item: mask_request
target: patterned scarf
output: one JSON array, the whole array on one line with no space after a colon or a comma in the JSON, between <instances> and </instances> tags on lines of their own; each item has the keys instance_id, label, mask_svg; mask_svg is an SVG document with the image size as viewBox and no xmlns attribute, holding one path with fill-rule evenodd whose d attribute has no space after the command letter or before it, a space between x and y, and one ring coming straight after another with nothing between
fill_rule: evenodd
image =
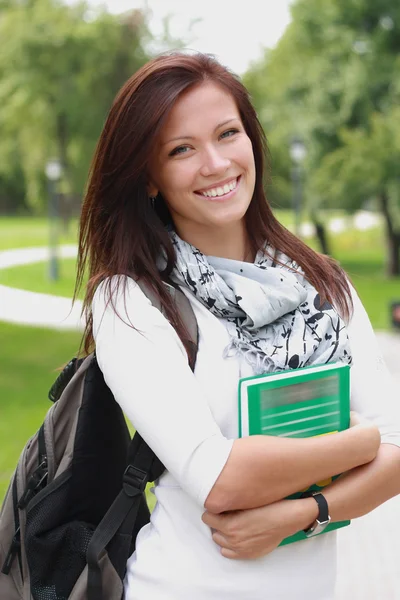
<instances>
[{"instance_id":1,"label":"patterned scarf","mask_svg":"<svg viewBox=\"0 0 400 600\"><path fill-rule=\"evenodd\" d=\"M176 264L171 277L178 284L187 286L201 303L207 307L214 316L226 319L231 341L224 353L225 357L241 355L251 364L256 374L340 361L350 364L351 360L348 338L344 322L330 303L322 303L318 292L305 278L298 265L286 256L267 245L258 252L253 264L203 255L199 250L179 238L172 230L170 234L176 253Z\"/></svg>"}]
</instances>

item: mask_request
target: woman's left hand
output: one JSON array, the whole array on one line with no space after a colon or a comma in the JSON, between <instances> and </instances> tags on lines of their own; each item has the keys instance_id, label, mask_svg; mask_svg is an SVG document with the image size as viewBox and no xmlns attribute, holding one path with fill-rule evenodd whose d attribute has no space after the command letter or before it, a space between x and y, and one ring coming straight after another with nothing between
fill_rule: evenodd
<instances>
[{"instance_id":1,"label":"woman's left hand","mask_svg":"<svg viewBox=\"0 0 400 600\"><path fill-rule=\"evenodd\" d=\"M259 508L234 511L218 514L206 512L202 515L202 521L212 529L212 538L221 548L221 553L224 557L234 559L255 559L272 552L281 542L285 538L305 528L312 522L314 517L312 513L313 504L306 504L308 500L288 500L284 499ZM311 502L316 505L315 501Z\"/></svg>"}]
</instances>

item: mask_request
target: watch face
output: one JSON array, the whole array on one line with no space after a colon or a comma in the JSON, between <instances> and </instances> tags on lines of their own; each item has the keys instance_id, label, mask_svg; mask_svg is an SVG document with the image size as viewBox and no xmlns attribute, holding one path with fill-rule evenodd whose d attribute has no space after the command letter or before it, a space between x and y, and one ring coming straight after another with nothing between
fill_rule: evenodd
<instances>
[{"instance_id":1,"label":"watch face","mask_svg":"<svg viewBox=\"0 0 400 600\"><path fill-rule=\"evenodd\" d=\"M323 532L327 526L330 522L330 517L328 517L328 520L323 522L318 521L318 520L312 525L310 529L305 532L306 536L309 537L317 535Z\"/></svg>"}]
</instances>

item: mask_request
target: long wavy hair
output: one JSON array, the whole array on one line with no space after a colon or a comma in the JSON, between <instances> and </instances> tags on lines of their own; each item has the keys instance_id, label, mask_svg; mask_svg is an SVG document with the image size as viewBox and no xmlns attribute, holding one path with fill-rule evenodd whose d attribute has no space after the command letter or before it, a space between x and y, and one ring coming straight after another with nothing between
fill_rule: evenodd
<instances>
[{"instance_id":1,"label":"long wavy hair","mask_svg":"<svg viewBox=\"0 0 400 600\"><path fill-rule=\"evenodd\" d=\"M182 323L164 283L175 263L175 253L165 225L172 219L160 193L153 207L148 197L147 188L147 171L151 154L159 134L175 103L184 92L205 81L214 82L227 90L235 100L245 129L252 143L256 173L255 189L245 217L246 225L254 251L260 248L266 241L296 261L320 294L322 301L327 300L336 306L342 316L348 319L352 306L349 286L343 271L333 259L315 252L280 224L274 216L266 199L265 186L268 176L268 151L266 139L247 90L237 77L208 54L173 52L156 57L141 68L127 81L115 98L100 136L91 166L80 222L78 266L74 300L81 287L84 276L89 275L83 306L86 322L82 343L85 354L94 349L91 306L94 294L100 281L107 279L109 301L112 302L111 277L115 275L134 275L150 285L159 298L166 315L181 337L185 337ZM162 248L167 258L166 270L160 273L156 262ZM124 286L127 278L118 278Z\"/></svg>"}]
</instances>

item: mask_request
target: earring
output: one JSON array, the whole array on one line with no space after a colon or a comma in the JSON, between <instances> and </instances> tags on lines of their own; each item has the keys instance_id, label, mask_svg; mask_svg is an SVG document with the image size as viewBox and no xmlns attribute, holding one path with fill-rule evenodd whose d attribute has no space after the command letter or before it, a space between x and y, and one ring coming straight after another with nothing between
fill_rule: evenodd
<instances>
[{"instance_id":1,"label":"earring","mask_svg":"<svg viewBox=\"0 0 400 600\"><path fill-rule=\"evenodd\" d=\"M155 203L156 197L150 196L149 199L151 203L152 208L154 209L155 205Z\"/></svg>"}]
</instances>

